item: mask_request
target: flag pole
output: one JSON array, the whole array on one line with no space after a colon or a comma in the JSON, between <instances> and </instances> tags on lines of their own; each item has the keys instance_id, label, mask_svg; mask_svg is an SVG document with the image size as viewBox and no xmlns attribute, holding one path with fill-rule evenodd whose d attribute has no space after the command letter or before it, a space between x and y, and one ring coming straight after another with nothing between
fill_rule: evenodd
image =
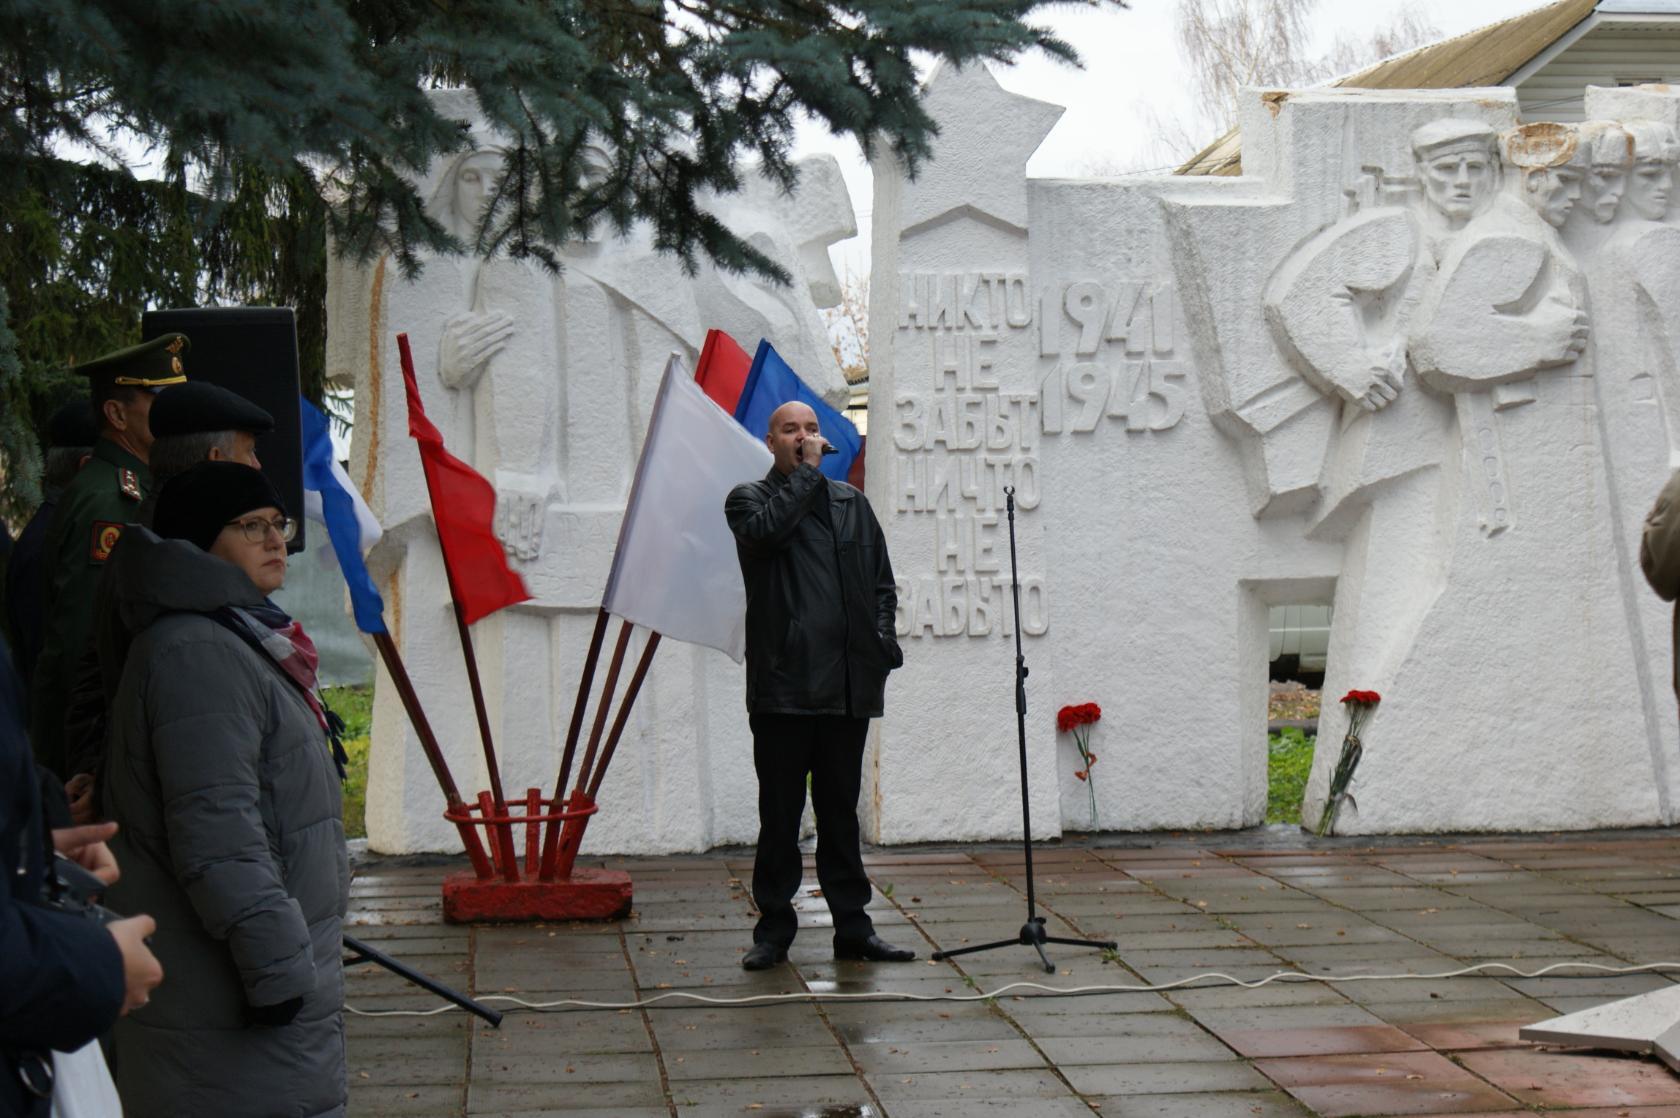
<instances>
[{"instance_id":1,"label":"flag pole","mask_svg":"<svg viewBox=\"0 0 1680 1118\"><path fill-rule=\"evenodd\" d=\"M584 811L594 803L583 787L592 769L616 688L633 626L628 620L622 622L596 711L596 715L580 769L577 783L565 803L565 811L581 813L576 817L561 821L560 833L550 832L556 840L551 850L546 845L541 873L541 880L550 880L559 873L569 877L588 818ZM557 788L555 800L559 803L563 790Z\"/></svg>"},{"instance_id":2,"label":"flag pole","mask_svg":"<svg viewBox=\"0 0 1680 1118\"><path fill-rule=\"evenodd\" d=\"M651 630L597 762L595 758L627 649L632 623L624 621L617 641L577 782L566 808L573 811L593 804L662 637ZM589 819L585 816L551 822L545 833L541 880L552 880L563 863L568 874ZM608 614L604 608L600 611L568 739L568 750L554 800L559 804L581 726L587 691L600 653Z\"/></svg>"},{"instance_id":3,"label":"flag pole","mask_svg":"<svg viewBox=\"0 0 1680 1118\"><path fill-rule=\"evenodd\" d=\"M468 676L495 810L498 815L506 817L507 809L474 650L447 553L443 552L440 534L440 546L456 620L460 642ZM516 880L518 872L514 857L511 835L506 827L490 827L489 831L497 837L496 847L504 875ZM410 344L406 331L396 335L402 369L408 378L417 380ZM437 496L432 489L429 471L423 471L426 477L429 499L435 510Z\"/></svg>"},{"instance_id":4,"label":"flag pole","mask_svg":"<svg viewBox=\"0 0 1680 1118\"><path fill-rule=\"evenodd\" d=\"M462 606L457 599L453 605L461 645L465 661L489 779L493 807L497 816L506 817L508 812L492 738L486 703L484 698L474 649ZM495 845L503 876L515 881L520 876L509 825L488 828L495 838Z\"/></svg>"},{"instance_id":5,"label":"flag pole","mask_svg":"<svg viewBox=\"0 0 1680 1118\"><path fill-rule=\"evenodd\" d=\"M453 777L394 642L388 632L378 632L371 635L402 702L410 721L420 738L423 751L445 796L448 808L465 816L469 811L461 797ZM466 851L475 871L481 879L491 877L491 865L472 825L457 821Z\"/></svg>"},{"instance_id":6,"label":"flag pole","mask_svg":"<svg viewBox=\"0 0 1680 1118\"><path fill-rule=\"evenodd\" d=\"M598 612L584 664L569 726L562 760L557 775L552 803L557 811L560 807L575 757L588 697L603 644L609 615L603 604ZM561 825L561 821L556 820L545 824L540 876L543 881L552 880Z\"/></svg>"},{"instance_id":7,"label":"flag pole","mask_svg":"<svg viewBox=\"0 0 1680 1118\"><path fill-rule=\"evenodd\" d=\"M621 627L605 681L583 760L580 766L576 790L583 791L594 765L594 760L604 732L608 715L634 624L626 620L621 622Z\"/></svg>"},{"instance_id":8,"label":"flag pole","mask_svg":"<svg viewBox=\"0 0 1680 1118\"><path fill-rule=\"evenodd\" d=\"M630 713L649 668L652 657L662 637L659 632L650 632L647 642L642 652L599 761L592 774L588 776L588 788L586 794L590 801L594 799L618 744ZM580 784L586 776L580 773Z\"/></svg>"}]
</instances>

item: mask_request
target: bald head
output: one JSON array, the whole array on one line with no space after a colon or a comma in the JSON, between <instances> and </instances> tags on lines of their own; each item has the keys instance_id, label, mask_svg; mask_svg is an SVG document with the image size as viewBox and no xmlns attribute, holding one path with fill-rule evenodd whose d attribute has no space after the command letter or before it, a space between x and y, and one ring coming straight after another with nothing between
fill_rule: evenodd
<instances>
[{"instance_id":1,"label":"bald head","mask_svg":"<svg viewBox=\"0 0 1680 1118\"><path fill-rule=\"evenodd\" d=\"M817 422L814 410L804 403L797 401L790 401L778 407L771 415L768 422L767 435L773 434L783 422L796 422L802 427L808 422Z\"/></svg>"},{"instance_id":2,"label":"bald head","mask_svg":"<svg viewBox=\"0 0 1680 1118\"><path fill-rule=\"evenodd\" d=\"M790 401L777 408L771 415L765 439L774 456L775 468L784 475L792 473L799 466L801 445L808 439L816 439L819 445L822 441L818 419L812 407L797 401Z\"/></svg>"}]
</instances>

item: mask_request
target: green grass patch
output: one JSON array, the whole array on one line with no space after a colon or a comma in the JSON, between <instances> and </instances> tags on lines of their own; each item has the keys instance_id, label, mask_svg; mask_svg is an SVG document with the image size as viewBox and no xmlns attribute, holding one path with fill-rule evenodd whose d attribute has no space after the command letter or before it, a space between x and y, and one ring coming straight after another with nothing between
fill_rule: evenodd
<instances>
[{"instance_id":1,"label":"green grass patch","mask_svg":"<svg viewBox=\"0 0 1680 1118\"><path fill-rule=\"evenodd\" d=\"M365 803L368 772L368 759L372 711L372 688L364 687L332 687L322 689L326 704L346 722L344 744L349 757L346 779L343 788L344 829L347 838L362 838L366 836Z\"/></svg>"},{"instance_id":2,"label":"green grass patch","mask_svg":"<svg viewBox=\"0 0 1680 1118\"><path fill-rule=\"evenodd\" d=\"M1287 728L1268 737L1268 795L1267 822L1299 824L1305 785L1311 768L1315 741L1299 729Z\"/></svg>"}]
</instances>

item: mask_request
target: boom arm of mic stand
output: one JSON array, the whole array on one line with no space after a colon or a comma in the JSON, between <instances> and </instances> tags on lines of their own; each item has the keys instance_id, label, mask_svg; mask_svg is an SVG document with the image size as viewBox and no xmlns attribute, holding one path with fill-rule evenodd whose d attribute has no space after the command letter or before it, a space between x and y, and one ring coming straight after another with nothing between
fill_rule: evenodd
<instances>
[{"instance_id":1,"label":"boom arm of mic stand","mask_svg":"<svg viewBox=\"0 0 1680 1118\"><path fill-rule=\"evenodd\" d=\"M344 959L345 966L371 962L455 1005L481 1018L494 1027L499 1027L503 1018L502 1014L406 965L351 935L343 934L343 947L353 955Z\"/></svg>"}]
</instances>

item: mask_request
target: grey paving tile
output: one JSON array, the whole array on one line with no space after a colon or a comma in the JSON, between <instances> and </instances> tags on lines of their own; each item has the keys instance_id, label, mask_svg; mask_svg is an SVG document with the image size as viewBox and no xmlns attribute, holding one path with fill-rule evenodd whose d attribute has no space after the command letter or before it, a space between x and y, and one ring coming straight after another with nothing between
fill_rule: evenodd
<instances>
[{"instance_id":1,"label":"grey paving tile","mask_svg":"<svg viewBox=\"0 0 1680 1118\"><path fill-rule=\"evenodd\" d=\"M1026 1041L1016 1038L854 1044L850 1046L851 1056L865 1075L874 1078L884 1076L1024 1068L1033 1069L1045 1067L1045 1060Z\"/></svg>"},{"instance_id":2,"label":"grey paving tile","mask_svg":"<svg viewBox=\"0 0 1680 1118\"><path fill-rule=\"evenodd\" d=\"M1068 1038L1034 1037L1036 1042L1053 1064L1066 1070L1081 1065L1221 1061L1238 1059L1237 1054L1213 1036L1198 1031L1190 1034L1162 1035L1098 1035Z\"/></svg>"},{"instance_id":3,"label":"grey paving tile","mask_svg":"<svg viewBox=\"0 0 1680 1118\"><path fill-rule=\"evenodd\" d=\"M401 1083L431 1086L460 1084L466 1075L468 1047L465 1031L454 1035L428 1035L393 1037L361 1037L347 1053L347 1070L350 1079L381 1083Z\"/></svg>"},{"instance_id":4,"label":"grey paving tile","mask_svg":"<svg viewBox=\"0 0 1680 1118\"><path fill-rule=\"evenodd\" d=\"M891 1118L983 1118L994 1115L1011 1118L1090 1118L1092 1111L1084 1102L1073 1096L1034 1099L1028 1108L1015 1099L895 1100L891 1112Z\"/></svg>"},{"instance_id":5,"label":"grey paving tile","mask_svg":"<svg viewBox=\"0 0 1680 1118\"><path fill-rule=\"evenodd\" d=\"M1143 1095L1268 1090L1272 1085L1269 1080L1242 1061L1209 1062L1162 1062L1139 1064L1119 1064L1065 1067L1063 1071L1073 1088L1083 1095Z\"/></svg>"},{"instance_id":6,"label":"grey paving tile","mask_svg":"<svg viewBox=\"0 0 1680 1118\"><path fill-rule=\"evenodd\" d=\"M471 1115L486 1114L500 1115L523 1112L565 1111L581 1109L606 1110L612 1112L641 1108L652 1109L665 1106L665 1098L656 1076L635 1081L590 1083L586 1089L571 1081L528 1083L472 1082L468 1088L467 1113Z\"/></svg>"},{"instance_id":7,"label":"grey paving tile","mask_svg":"<svg viewBox=\"0 0 1680 1118\"><path fill-rule=\"evenodd\" d=\"M902 1100L1026 1100L1068 1098L1072 1095L1066 1084L1050 1069L1033 1070L974 1071L871 1076L870 1084L889 1112L893 1112L896 1103Z\"/></svg>"},{"instance_id":8,"label":"grey paving tile","mask_svg":"<svg viewBox=\"0 0 1680 1118\"><path fill-rule=\"evenodd\" d=\"M701 1113L701 1108L732 1107L735 1114L773 1113L780 1109L864 1106L872 1103L867 1090L855 1076L780 1077L753 1079L688 1080L672 1086L671 1099L680 1114Z\"/></svg>"},{"instance_id":9,"label":"grey paving tile","mask_svg":"<svg viewBox=\"0 0 1680 1118\"><path fill-rule=\"evenodd\" d=\"M781 1076L795 1079L818 1076L844 1076L854 1074L852 1065L839 1045L830 1038L826 1044L807 1046L770 1046L674 1051L663 1053L666 1074L675 1093L677 1083L693 1080L762 1079Z\"/></svg>"},{"instance_id":10,"label":"grey paving tile","mask_svg":"<svg viewBox=\"0 0 1680 1118\"><path fill-rule=\"evenodd\" d=\"M808 1047L832 1043L833 1035L813 1006L786 1005L763 1009L742 1009L655 1013L651 1018L658 1045L666 1053L727 1048L750 1048L770 1046Z\"/></svg>"},{"instance_id":11,"label":"grey paving tile","mask_svg":"<svg viewBox=\"0 0 1680 1118\"><path fill-rule=\"evenodd\" d=\"M658 1067L652 1052L630 1053L590 1053L558 1047L550 1052L529 1052L501 1057L496 1054L474 1052L471 1081L473 1088L507 1085L571 1084L578 1092L591 1093L601 1084L633 1083L648 1079L658 1083Z\"/></svg>"},{"instance_id":12,"label":"grey paving tile","mask_svg":"<svg viewBox=\"0 0 1680 1118\"><path fill-rule=\"evenodd\" d=\"M1016 1026L999 1014L983 1011L978 1013L948 1015L880 1016L865 1014L845 1016L829 1012L829 1021L848 1045L881 1044L909 1045L937 1041L996 1041L1017 1039L1021 1035Z\"/></svg>"},{"instance_id":13,"label":"grey paving tile","mask_svg":"<svg viewBox=\"0 0 1680 1118\"><path fill-rule=\"evenodd\" d=\"M440 1086L413 1084L388 1085L359 1082L353 1077L350 1085L348 1112L362 1118L439 1118L461 1114L465 1089L462 1085Z\"/></svg>"},{"instance_id":14,"label":"grey paving tile","mask_svg":"<svg viewBox=\"0 0 1680 1118\"><path fill-rule=\"evenodd\" d=\"M1270 1091L1109 1096L1092 1099L1104 1116L1120 1115L1124 1118L1295 1118L1312 1114L1284 1092Z\"/></svg>"}]
</instances>

